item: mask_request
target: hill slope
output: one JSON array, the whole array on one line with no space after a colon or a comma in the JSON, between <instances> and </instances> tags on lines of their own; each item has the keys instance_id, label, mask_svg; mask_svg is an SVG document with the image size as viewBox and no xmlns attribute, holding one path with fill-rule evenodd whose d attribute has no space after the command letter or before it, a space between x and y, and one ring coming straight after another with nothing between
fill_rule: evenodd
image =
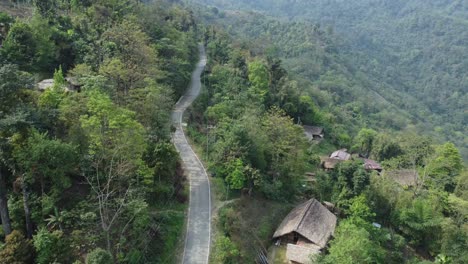
<instances>
[{"instance_id":1,"label":"hill slope","mask_svg":"<svg viewBox=\"0 0 468 264\"><path fill-rule=\"evenodd\" d=\"M467 122L468 80L466 75L468 50L466 44L468 40L468 33L464 29L468 22L467 4L462 1L447 1L443 0L430 2L418 0L404 1L373 1L369 0L347 1L325 1L321 0L307 1L302 0L292 1L281 0L271 1L260 0L254 1L236 1L200 0L205 3L228 9L256 11L290 22L290 30L281 36L290 42L276 43L281 50L289 49L291 43L296 42L290 35L300 31L304 25L296 22L312 22L333 27L342 39L341 44L336 46L340 53L338 57L349 61L371 81L372 88L387 101L410 114L416 118L418 130L436 137L456 142L466 156L468 143L464 134ZM300 54L290 66L297 71L297 65L307 65L302 68L311 69L309 62L316 58L311 53L307 56ZM306 78L310 78L310 72L295 71ZM286 53L282 56L291 60L291 54ZM300 45L304 51L311 48L306 45ZM303 34L297 37L306 38L311 35Z\"/></svg>"}]
</instances>

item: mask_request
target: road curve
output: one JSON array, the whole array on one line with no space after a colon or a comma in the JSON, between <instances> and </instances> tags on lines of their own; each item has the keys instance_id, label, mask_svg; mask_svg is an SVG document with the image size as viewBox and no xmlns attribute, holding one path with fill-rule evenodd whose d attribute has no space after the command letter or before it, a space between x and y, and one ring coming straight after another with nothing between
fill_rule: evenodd
<instances>
[{"instance_id":1,"label":"road curve","mask_svg":"<svg viewBox=\"0 0 468 264\"><path fill-rule=\"evenodd\" d=\"M190 188L190 193L185 243L182 264L207 264L209 259L210 250L211 222L211 197L209 180L205 169L202 163L189 144L185 136L182 126L182 119L184 112L192 103L196 99L200 92L201 86L200 76L206 64L206 57L204 47L199 45L200 60L196 68L192 74L191 83L189 88L176 104L172 116L172 121L176 129L173 138L174 144L179 153L183 163L184 171L189 180Z\"/></svg>"}]
</instances>

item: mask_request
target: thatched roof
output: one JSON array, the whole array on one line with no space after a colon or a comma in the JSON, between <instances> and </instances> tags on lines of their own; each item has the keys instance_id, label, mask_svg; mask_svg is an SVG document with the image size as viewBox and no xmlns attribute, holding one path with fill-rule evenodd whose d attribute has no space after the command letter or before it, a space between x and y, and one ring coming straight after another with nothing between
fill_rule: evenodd
<instances>
[{"instance_id":1,"label":"thatched roof","mask_svg":"<svg viewBox=\"0 0 468 264\"><path fill-rule=\"evenodd\" d=\"M67 91L69 91L79 89L81 85L77 79L72 77L68 77L64 79L68 82L62 87ZM38 83L37 84L38 89L41 91L45 91L45 90L53 87L54 85L54 79L45 79Z\"/></svg>"},{"instance_id":2,"label":"thatched roof","mask_svg":"<svg viewBox=\"0 0 468 264\"><path fill-rule=\"evenodd\" d=\"M305 264L312 264L311 257L313 255L319 254L320 252L320 248L312 246L304 246L291 244L287 244L286 254L286 258L290 261L294 261L295 262Z\"/></svg>"},{"instance_id":3,"label":"thatched roof","mask_svg":"<svg viewBox=\"0 0 468 264\"><path fill-rule=\"evenodd\" d=\"M296 232L308 240L321 248L325 247L328 240L334 232L337 220L335 215L325 208L321 203L314 199L310 199L310 200L301 204L292 210L282 222L272 237L277 238L293 232Z\"/></svg>"},{"instance_id":4,"label":"thatched roof","mask_svg":"<svg viewBox=\"0 0 468 264\"><path fill-rule=\"evenodd\" d=\"M312 126L304 125L303 128L304 128L304 132L307 138L310 140L314 139L314 137L318 137L322 138L324 135L324 129L321 127L316 126Z\"/></svg>"},{"instance_id":5,"label":"thatched roof","mask_svg":"<svg viewBox=\"0 0 468 264\"><path fill-rule=\"evenodd\" d=\"M342 160L331 158L323 158L322 160L321 158L322 167L326 169L334 169L338 163L342 162Z\"/></svg>"},{"instance_id":6,"label":"thatched roof","mask_svg":"<svg viewBox=\"0 0 468 264\"><path fill-rule=\"evenodd\" d=\"M397 170L387 171L385 172L384 177L391 179L403 186L409 187L410 186L415 186L417 185L419 180L419 176L417 171L413 169L399 169L401 170Z\"/></svg>"},{"instance_id":7,"label":"thatched roof","mask_svg":"<svg viewBox=\"0 0 468 264\"><path fill-rule=\"evenodd\" d=\"M350 155L347 151L347 149L341 149L334 152L330 155L330 158L342 160L349 160L351 157L351 153Z\"/></svg>"},{"instance_id":8,"label":"thatched roof","mask_svg":"<svg viewBox=\"0 0 468 264\"><path fill-rule=\"evenodd\" d=\"M373 160L369 159L364 159L364 168L367 170L376 170L381 171L383 169L380 164Z\"/></svg>"},{"instance_id":9,"label":"thatched roof","mask_svg":"<svg viewBox=\"0 0 468 264\"><path fill-rule=\"evenodd\" d=\"M43 80L41 82L37 83L37 86L39 90L43 91L49 88L53 87L54 83L54 80L52 79L47 79Z\"/></svg>"}]
</instances>

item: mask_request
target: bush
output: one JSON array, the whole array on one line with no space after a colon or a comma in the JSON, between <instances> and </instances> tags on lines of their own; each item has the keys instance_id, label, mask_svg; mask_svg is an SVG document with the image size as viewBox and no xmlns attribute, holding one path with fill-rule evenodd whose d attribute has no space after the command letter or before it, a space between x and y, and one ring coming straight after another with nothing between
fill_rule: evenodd
<instances>
[{"instance_id":1,"label":"bush","mask_svg":"<svg viewBox=\"0 0 468 264\"><path fill-rule=\"evenodd\" d=\"M224 236L217 238L217 240L215 246L215 254L214 258L216 263L220 263L229 264L239 263L240 253L236 246L228 237Z\"/></svg>"},{"instance_id":2,"label":"bush","mask_svg":"<svg viewBox=\"0 0 468 264\"><path fill-rule=\"evenodd\" d=\"M44 264L57 262L62 263L67 263L71 262L71 257L72 257L70 245L68 239L66 239L61 231L49 232L46 228L41 228L38 232L33 238L33 243L37 253L36 262L40 264Z\"/></svg>"},{"instance_id":3,"label":"bush","mask_svg":"<svg viewBox=\"0 0 468 264\"><path fill-rule=\"evenodd\" d=\"M0 264L19 263L32 263L34 249L33 248L30 241L26 239L22 233L16 230L14 230L11 234L6 237L5 241L5 245L2 251L0 251Z\"/></svg>"},{"instance_id":4,"label":"bush","mask_svg":"<svg viewBox=\"0 0 468 264\"><path fill-rule=\"evenodd\" d=\"M107 251L100 248L96 248L87 255L86 260L86 264L112 264L113 262L112 255Z\"/></svg>"}]
</instances>

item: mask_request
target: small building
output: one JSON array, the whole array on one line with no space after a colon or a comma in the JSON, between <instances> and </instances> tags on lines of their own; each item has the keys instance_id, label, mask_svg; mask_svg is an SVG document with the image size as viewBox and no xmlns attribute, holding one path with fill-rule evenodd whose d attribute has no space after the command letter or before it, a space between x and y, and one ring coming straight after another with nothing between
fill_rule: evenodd
<instances>
[{"instance_id":1,"label":"small building","mask_svg":"<svg viewBox=\"0 0 468 264\"><path fill-rule=\"evenodd\" d=\"M287 244L287 250L286 254L290 263L310 263L310 259L311 255L319 253L326 246L329 239L333 234L335 229L337 220L336 216L332 213L316 199L310 199L293 209L282 222L273 235L273 239L278 239L281 244Z\"/></svg>"},{"instance_id":2,"label":"small building","mask_svg":"<svg viewBox=\"0 0 468 264\"><path fill-rule=\"evenodd\" d=\"M330 155L330 158L335 159L341 160L344 161L349 160L351 158L351 154L347 152L347 149L341 149L334 152Z\"/></svg>"},{"instance_id":3,"label":"small building","mask_svg":"<svg viewBox=\"0 0 468 264\"><path fill-rule=\"evenodd\" d=\"M418 185L419 183L419 176L418 172L414 169L398 169L400 170L396 170L386 171L383 175L383 177L390 179L396 182L402 186L405 187L413 187Z\"/></svg>"},{"instance_id":4,"label":"small building","mask_svg":"<svg viewBox=\"0 0 468 264\"><path fill-rule=\"evenodd\" d=\"M335 168L338 163L343 162L342 160L331 158L325 157L327 158L321 158L321 166L326 170L331 170Z\"/></svg>"},{"instance_id":5,"label":"small building","mask_svg":"<svg viewBox=\"0 0 468 264\"><path fill-rule=\"evenodd\" d=\"M380 173L383 169L380 164L373 160L369 159L363 159L364 163L363 165L366 170L374 170Z\"/></svg>"},{"instance_id":6,"label":"small building","mask_svg":"<svg viewBox=\"0 0 468 264\"><path fill-rule=\"evenodd\" d=\"M76 78L70 77L66 77L65 80L66 80L66 84L63 88L67 91L75 91L80 92L81 90L81 85ZM54 85L54 80L52 79L45 79L38 83L37 82L37 86L38 90L42 92L46 90L47 89L52 88Z\"/></svg>"},{"instance_id":7,"label":"small building","mask_svg":"<svg viewBox=\"0 0 468 264\"><path fill-rule=\"evenodd\" d=\"M304 128L304 132L306 136L309 141L316 140L320 140L324 138L324 129L321 127L316 126L312 126L304 125L303 128Z\"/></svg>"}]
</instances>

